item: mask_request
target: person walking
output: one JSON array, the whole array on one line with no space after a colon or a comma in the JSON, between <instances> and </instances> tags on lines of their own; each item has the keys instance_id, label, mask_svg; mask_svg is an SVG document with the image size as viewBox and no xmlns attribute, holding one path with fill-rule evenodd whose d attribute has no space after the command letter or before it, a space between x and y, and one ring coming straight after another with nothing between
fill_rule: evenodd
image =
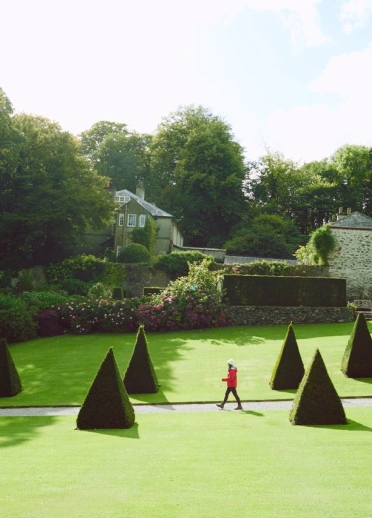
<instances>
[{"instance_id":1,"label":"person walking","mask_svg":"<svg viewBox=\"0 0 372 518\"><path fill-rule=\"evenodd\" d=\"M236 366L234 360L230 359L227 362L228 366L228 370L227 377L222 379L222 381L227 382L227 388L225 394L224 399L222 403L216 404L219 408L223 409L226 402L230 393L232 393L236 400L238 405L234 410L242 410L243 408L239 397L236 389L237 385L237 373L238 371Z\"/></svg>"}]
</instances>

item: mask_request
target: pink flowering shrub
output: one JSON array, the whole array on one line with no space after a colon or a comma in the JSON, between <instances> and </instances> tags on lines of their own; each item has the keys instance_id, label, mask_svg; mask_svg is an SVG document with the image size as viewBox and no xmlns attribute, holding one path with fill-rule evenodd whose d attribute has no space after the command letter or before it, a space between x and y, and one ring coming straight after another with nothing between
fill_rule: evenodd
<instances>
[{"instance_id":1,"label":"pink flowering shrub","mask_svg":"<svg viewBox=\"0 0 372 518\"><path fill-rule=\"evenodd\" d=\"M59 315L64 326L69 330L76 334L84 334L96 332L117 332L134 331L138 328L137 315L138 307L140 303L139 299L125 299L120 301L116 300L99 298L100 299L77 303L72 302L59 305L52 308Z\"/></svg>"},{"instance_id":2,"label":"pink flowering shrub","mask_svg":"<svg viewBox=\"0 0 372 518\"><path fill-rule=\"evenodd\" d=\"M196 329L225 326L227 322L223 313L222 296L222 274L209 271L208 266L210 261L206 259L199 264L189 264L189 274L174 281L160 294L153 295L148 303L141 304L138 310L138 323L144 325L147 330L159 331L189 329Z\"/></svg>"}]
</instances>

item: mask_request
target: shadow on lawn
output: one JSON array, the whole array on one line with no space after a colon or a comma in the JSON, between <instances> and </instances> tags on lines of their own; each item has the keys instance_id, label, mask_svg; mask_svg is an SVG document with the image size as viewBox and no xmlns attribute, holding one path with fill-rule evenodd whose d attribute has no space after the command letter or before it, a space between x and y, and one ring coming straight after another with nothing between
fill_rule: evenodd
<instances>
[{"instance_id":1,"label":"shadow on lawn","mask_svg":"<svg viewBox=\"0 0 372 518\"><path fill-rule=\"evenodd\" d=\"M139 424L135 422L131 428L127 429L105 429L83 430L78 430L84 432L95 433L103 435L115 436L120 438L135 439L140 439L138 427L139 429Z\"/></svg>"},{"instance_id":2,"label":"shadow on lawn","mask_svg":"<svg viewBox=\"0 0 372 518\"><path fill-rule=\"evenodd\" d=\"M349 378L352 379L355 381L368 384L372 384L372 378Z\"/></svg>"},{"instance_id":3,"label":"shadow on lawn","mask_svg":"<svg viewBox=\"0 0 372 518\"><path fill-rule=\"evenodd\" d=\"M4 448L18 446L27 441L35 439L37 437L39 428L54 425L56 418L52 416L46 417L0 417L0 448Z\"/></svg>"},{"instance_id":4,"label":"shadow on lawn","mask_svg":"<svg viewBox=\"0 0 372 518\"><path fill-rule=\"evenodd\" d=\"M244 410L240 412L244 414L252 415L260 417L264 417L265 413L264 415L263 413L251 410Z\"/></svg>"},{"instance_id":5,"label":"shadow on lawn","mask_svg":"<svg viewBox=\"0 0 372 518\"><path fill-rule=\"evenodd\" d=\"M364 425L353 420L347 418L347 424L345 425L306 425L306 427L313 428L317 428L321 429L328 428L333 430L350 431L365 431L372 432L372 428Z\"/></svg>"}]
</instances>

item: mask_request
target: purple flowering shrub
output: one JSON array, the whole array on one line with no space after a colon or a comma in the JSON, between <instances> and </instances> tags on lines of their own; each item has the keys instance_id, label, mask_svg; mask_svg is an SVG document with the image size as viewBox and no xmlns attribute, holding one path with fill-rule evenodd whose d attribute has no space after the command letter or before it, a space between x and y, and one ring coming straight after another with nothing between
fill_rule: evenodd
<instances>
[{"instance_id":1,"label":"purple flowering shrub","mask_svg":"<svg viewBox=\"0 0 372 518\"><path fill-rule=\"evenodd\" d=\"M60 316L53 310L43 309L37 314L36 319L38 326L38 336L43 337L48 337L57 336L63 334L65 330L61 322Z\"/></svg>"},{"instance_id":2,"label":"purple flowering shrub","mask_svg":"<svg viewBox=\"0 0 372 518\"><path fill-rule=\"evenodd\" d=\"M148 303L141 304L138 310L138 323L144 325L146 330L159 331L189 329L196 329L225 326L227 322L223 313L222 296L222 274L217 272L211 272L208 267L211 260L205 259L199 264L189 264L189 275L173 281L161 294L153 295Z\"/></svg>"}]
</instances>

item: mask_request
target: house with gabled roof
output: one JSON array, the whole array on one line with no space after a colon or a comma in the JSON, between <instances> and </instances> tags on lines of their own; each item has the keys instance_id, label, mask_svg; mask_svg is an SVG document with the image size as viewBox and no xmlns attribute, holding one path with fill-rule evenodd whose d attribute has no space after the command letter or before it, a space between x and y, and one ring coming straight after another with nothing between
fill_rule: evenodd
<instances>
[{"instance_id":1,"label":"house with gabled roof","mask_svg":"<svg viewBox=\"0 0 372 518\"><path fill-rule=\"evenodd\" d=\"M134 229L144 227L146 223L146 219L151 216L155 221L158 231L154 249L154 255L167 254L182 249L183 245L183 236L173 216L155 205L145 200L145 192L143 186L139 185L136 190L136 195L130 191L125 189L113 192L114 199L117 203L117 208L113 216L112 223L106 228L100 231L92 232L86 235L85 243L79 247L79 253L85 253L100 256L104 255L106 250L113 250L116 255L120 252L122 248L132 242L132 233Z\"/></svg>"},{"instance_id":2,"label":"house with gabled roof","mask_svg":"<svg viewBox=\"0 0 372 518\"><path fill-rule=\"evenodd\" d=\"M347 295L349 300L360 299L372 299L372 218L356 211L352 213L349 208L345 214L341 207L336 220L330 223L331 231L336 241L336 248L330 255L328 262L329 275L332 277L342 277L347 279Z\"/></svg>"}]
</instances>

